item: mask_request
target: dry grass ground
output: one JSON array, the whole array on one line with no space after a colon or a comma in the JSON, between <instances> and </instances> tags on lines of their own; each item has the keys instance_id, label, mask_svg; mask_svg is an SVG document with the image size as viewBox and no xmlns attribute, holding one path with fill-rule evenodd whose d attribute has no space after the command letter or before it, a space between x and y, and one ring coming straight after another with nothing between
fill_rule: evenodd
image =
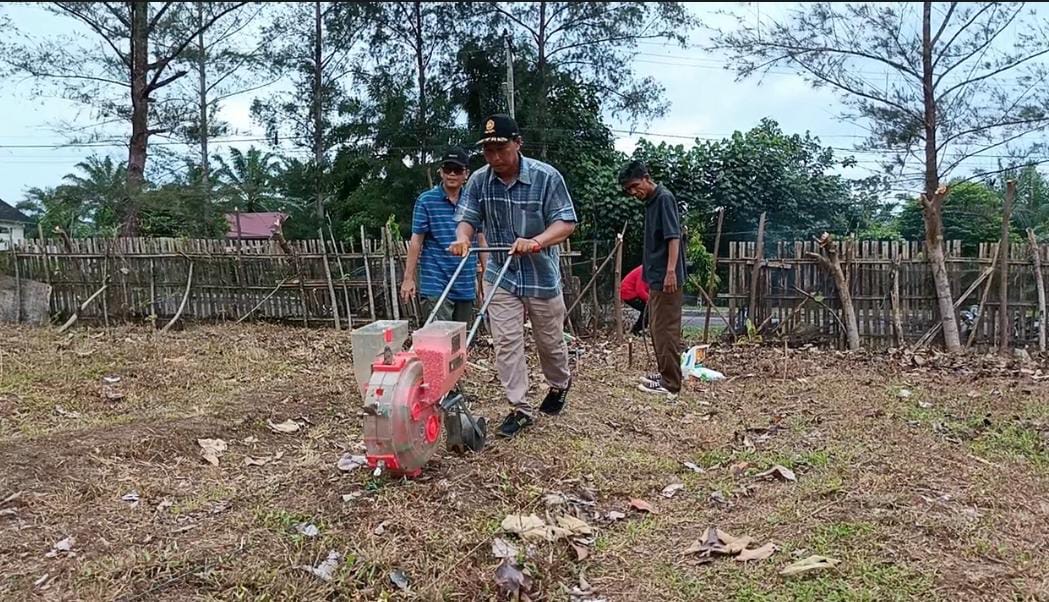
<instances>
[{"instance_id":1,"label":"dry grass ground","mask_svg":"<svg viewBox=\"0 0 1049 602\"><path fill-rule=\"evenodd\" d=\"M921 367L891 357L764 349L720 350L708 362L734 379L692 390L671 404L634 389L646 353L634 343L635 369L629 368L626 349L593 343L576 348L577 380L564 416L544 419L518 441L493 441L483 454L459 458L440 451L419 480L400 481L335 467L344 451L360 453L360 419L346 334L258 325L239 327L197 327L159 337L146 330L78 330L71 334L6 327L0 333L0 600L496 600L491 541L500 536L518 545L533 579L531 600L568 600L581 572L594 591L588 598L611 600L1049 600L1049 383L1036 366L1005 366L987 358L929 360ZM595 501L575 509L597 532L584 560L565 541L527 546L499 529L507 513L548 513L543 497L552 492ZM711 525L780 548L770 559L747 564L720 557L709 563L683 553ZM497 420L505 412L482 349L467 384L480 413ZM842 560L835 568L807 576L781 577L780 568L811 553ZM299 567L321 563L332 549L343 555L332 581L325 582ZM230 445L214 467L201 460L197 438L221 438ZM797 482L770 481L752 476L778 463L794 470ZM304 425L296 434L277 434L266 426L290 418ZM54 543L72 536L74 555L46 556ZM643 514L628 508L631 497L649 501L659 514ZM403 592L388 579L391 571L402 570L410 584ZM316 525L320 535L308 538L294 529L302 521ZM669 500L659 492L674 481L686 486ZM245 466L244 459L278 456L263 466ZM607 521L608 511L624 512L624 520ZM121 499L135 490L139 503Z\"/></svg>"}]
</instances>

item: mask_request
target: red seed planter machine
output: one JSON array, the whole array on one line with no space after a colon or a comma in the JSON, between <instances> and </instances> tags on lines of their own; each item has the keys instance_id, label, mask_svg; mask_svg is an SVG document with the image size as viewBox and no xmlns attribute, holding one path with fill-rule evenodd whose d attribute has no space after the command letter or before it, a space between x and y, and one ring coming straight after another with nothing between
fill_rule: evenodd
<instances>
[{"instance_id":1,"label":"red seed planter machine","mask_svg":"<svg viewBox=\"0 0 1049 602\"><path fill-rule=\"evenodd\" d=\"M423 327L411 333L412 344L409 350L401 351L408 337L409 323L405 320L378 320L351 333L355 374L364 400L364 438L368 464L377 475L384 471L395 476L416 477L434 453L443 430L445 434L447 449L458 454L483 450L487 433L485 419L471 414L459 382L466 369L468 352L493 296L485 299L468 332L466 323L434 319L470 254L482 252L508 252L496 279L496 286L505 275L514 256L508 253L509 247L473 248L464 256Z\"/></svg>"}]
</instances>

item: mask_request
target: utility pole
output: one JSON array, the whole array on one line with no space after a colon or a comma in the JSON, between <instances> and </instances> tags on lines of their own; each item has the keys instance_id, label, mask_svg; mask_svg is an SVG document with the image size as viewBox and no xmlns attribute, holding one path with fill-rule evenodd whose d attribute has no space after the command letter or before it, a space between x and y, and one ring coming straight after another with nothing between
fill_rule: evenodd
<instances>
[{"instance_id":1,"label":"utility pole","mask_svg":"<svg viewBox=\"0 0 1049 602\"><path fill-rule=\"evenodd\" d=\"M510 117L515 119L514 90L513 65L512 60L512 48L511 39L508 31L504 29L503 34L506 46L506 61L507 75L504 84Z\"/></svg>"}]
</instances>

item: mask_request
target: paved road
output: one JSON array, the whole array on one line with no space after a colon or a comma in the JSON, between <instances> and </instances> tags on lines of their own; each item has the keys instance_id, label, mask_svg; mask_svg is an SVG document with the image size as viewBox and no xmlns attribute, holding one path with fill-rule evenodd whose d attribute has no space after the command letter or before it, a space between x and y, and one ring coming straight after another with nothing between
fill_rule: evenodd
<instances>
[{"instance_id":1,"label":"paved road","mask_svg":"<svg viewBox=\"0 0 1049 602\"><path fill-rule=\"evenodd\" d=\"M706 312L706 308L702 306L688 306L683 309L682 326L703 328ZM717 315L717 312L712 312L710 319L710 327L715 330L719 329L723 329L727 326L724 320ZM636 313L627 307L627 311L636 318ZM721 311L725 314L725 309ZM630 323L625 326L629 327Z\"/></svg>"}]
</instances>

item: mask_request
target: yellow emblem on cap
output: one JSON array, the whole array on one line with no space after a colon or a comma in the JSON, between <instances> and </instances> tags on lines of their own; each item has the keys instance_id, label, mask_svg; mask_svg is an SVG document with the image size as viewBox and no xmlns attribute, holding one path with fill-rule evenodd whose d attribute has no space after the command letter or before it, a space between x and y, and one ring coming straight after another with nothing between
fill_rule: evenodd
<instances>
[{"instance_id":1,"label":"yellow emblem on cap","mask_svg":"<svg viewBox=\"0 0 1049 602\"><path fill-rule=\"evenodd\" d=\"M494 120L489 120L486 122L485 129L485 133L487 134L491 134L495 132L495 124Z\"/></svg>"}]
</instances>

